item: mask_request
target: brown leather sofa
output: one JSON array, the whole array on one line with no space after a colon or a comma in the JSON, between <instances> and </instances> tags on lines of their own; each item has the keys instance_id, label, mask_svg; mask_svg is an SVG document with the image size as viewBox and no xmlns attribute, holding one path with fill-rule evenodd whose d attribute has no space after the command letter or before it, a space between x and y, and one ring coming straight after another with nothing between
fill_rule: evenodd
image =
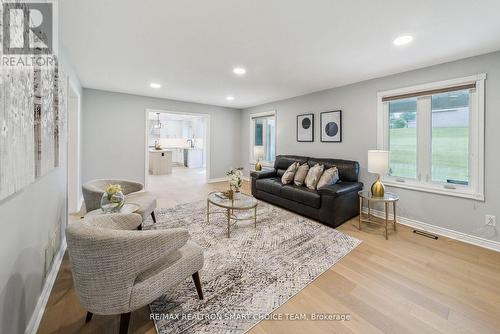
<instances>
[{"instance_id":1,"label":"brown leather sofa","mask_svg":"<svg viewBox=\"0 0 500 334\"><path fill-rule=\"evenodd\" d=\"M363 188L363 184L358 182L359 168L359 163L354 161L335 159L321 159L290 155L281 155L276 157L274 168L256 172L251 172L251 186L253 196L257 198L321 222L332 227L336 227L359 214L358 191ZM293 162L306 163L311 167L318 163L323 164L326 169L336 165L339 171L339 180L336 184L328 186L319 190L311 190L304 186L298 186L291 184L283 185L280 178Z\"/></svg>"}]
</instances>

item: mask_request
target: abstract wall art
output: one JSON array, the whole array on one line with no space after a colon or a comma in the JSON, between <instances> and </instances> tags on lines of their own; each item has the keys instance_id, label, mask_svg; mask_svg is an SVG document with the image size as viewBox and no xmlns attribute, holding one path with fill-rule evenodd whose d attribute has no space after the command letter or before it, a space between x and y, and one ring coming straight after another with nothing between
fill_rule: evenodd
<instances>
[{"instance_id":1,"label":"abstract wall art","mask_svg":"<svg viewBox=\"0 0 500 334\"><path fill-rule=\"evenodd\" d=\"M314 140L314 114L310 113L311 114L306 114L298 115L297 118L297 141L300 142L313 142Z\"/></svg>"},{"instance_id":2,"label":"abstract wall art","mask_svg":"<svg viewBox=\"0 0 500 334\"><path fill-rule=\"evenodd\" d=\"M342 142L342 110L337 110L333 111L322 112L320 115L321 140L321 142Z\"/></svg>"},{"instance_id":3,"label":"abstract wall art","mask_svg":"<svg viewBox=\"0 0 500 334\"><path fill-rule=\"evenodd\" d=\"M59 166L61 131L65 126L66 98L66 85L57 65L40 67L24 66L2 66L0 80L0 200L4 199L17 192L55 168Z\"/></svg>"}]
</instances>

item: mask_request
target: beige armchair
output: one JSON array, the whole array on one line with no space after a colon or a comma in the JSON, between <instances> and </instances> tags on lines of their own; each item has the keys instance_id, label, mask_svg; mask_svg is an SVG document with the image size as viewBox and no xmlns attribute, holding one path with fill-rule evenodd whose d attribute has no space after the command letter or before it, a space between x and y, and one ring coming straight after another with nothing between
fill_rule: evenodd
<instances>
[{"instance_id":1,"label":"beige armchair","mask_svg":"<svg viewBox=\"0 0 500 334\"><path fill-rule=\"evenodd\" d=\"M142 191L144 187L141 183L126 180L112 179L97 179L85 183L82 187L82 191L87 212L89 212L100 208L100 200L108 184L120 184L124 195L125 195L125 203L133 203L138 205L141 207L137 213L141 215L144 221L150 215L156 224L156 217L154 211L156 207L156 197L147 191Z\"/></svg>"},{"instance_id":2,"label":"beige armchair","mask_svg":"<svg viewBox=\"0 0 500 334\"><path fill-rule=\"evenodd\" d=\"M127 333L131 312L148 304L166 293L188 277L192 276L199 298L204 299L198 272L203 266L203 253L201 248L189 240L189 234L186 229L176 228L164 230L135 231L126 229L140 224L142 217L137 214L116 214L93 217L90 221L83 220L70 224L66 230L67 242L75 289L81 304L88 311L86 321L90 321L94 313L102 315L121 314L120 333ZM124 224L119 219L126 220Z\"/></svg>"}]
</instances>

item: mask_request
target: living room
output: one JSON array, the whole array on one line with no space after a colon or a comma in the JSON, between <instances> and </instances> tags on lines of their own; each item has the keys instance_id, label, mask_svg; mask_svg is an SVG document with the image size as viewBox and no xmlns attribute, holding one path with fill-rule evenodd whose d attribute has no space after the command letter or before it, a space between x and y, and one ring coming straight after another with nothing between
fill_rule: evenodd
<instances>
[{"instance_id":1,"label":"living room","mask_svg":"<svg viewBox=\"0 0 500 334\"><path fill-rule=\"evenodd\" d=\"M210 1L154 1L150 2L61 0L11 3L2 0L3 40L0 118L0 216L3 223L0 310L0 333L423 333L500 333L500 238L495 219L500 216L498 136L495 127L500 121L500 26L498 1L369 2ZM29 27L31 39L22 34Z\"/></svg>"}]
</instances>

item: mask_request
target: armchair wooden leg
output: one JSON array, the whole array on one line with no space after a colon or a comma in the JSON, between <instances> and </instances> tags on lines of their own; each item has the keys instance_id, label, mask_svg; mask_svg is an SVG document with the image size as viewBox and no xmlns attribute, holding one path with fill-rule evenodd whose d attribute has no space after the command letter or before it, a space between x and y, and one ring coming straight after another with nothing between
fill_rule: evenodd
<instances>
[{"instance_id":1,"label":"armchair wooden leg","mask_svg":"<svg viewBox=\"0 0 500 334\"><path fill-rule=\"evenodd\" d=\"M131 314L129 311L129 313L125 313L121 314L120 319L120 328L119 333L122 334L127 334L128 332L129 323Z\"/></svg>"},{"instance_id":2,"label":"armchair wooden leg","mask_svg":"<svg viewBox=\"0 0 500 334\"><path fill-rule=\"evenodd\" d=\"M200 277L198 272L197 272L192 275L192 276L194 283L200 300L201 298L201 301L204 297L203 296L203 292L202 290Z\"/></svg>"},{"instance_id":3,"label":"armchair wooden leg","mask_svg":"<svg viewBox=\"0 0 500 334\"><path fill-rule=\"evenodd\" d=\"M92 318L93 314L92 312L87 312L85 322L86 323L90 322Z\"/></svg>"},{"instance_id":4,"label":"armchair wooden leg","mask_svg":"<svg viewBox=\"0 0 500 334\"><path fill-rule=\"evenodd\" d=\"M153 211L151 212L151 216L152 218L154 223L156 223L156 221L155 212Z\"/></svg>"}]
</instances>

